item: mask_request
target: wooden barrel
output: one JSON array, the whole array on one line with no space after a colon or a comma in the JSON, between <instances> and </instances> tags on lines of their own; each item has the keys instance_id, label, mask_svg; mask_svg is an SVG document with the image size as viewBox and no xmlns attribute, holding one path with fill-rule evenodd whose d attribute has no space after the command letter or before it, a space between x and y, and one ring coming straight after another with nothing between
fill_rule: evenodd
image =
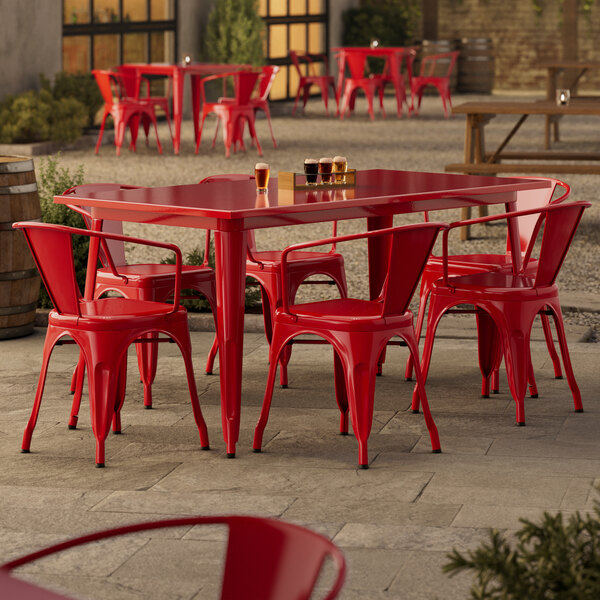
<instances>
[{"instance_id":1,"label":"wooden barrel","mask_svg":"<svg viewBox=\"0 0 600 600\"><path fill-rule=\"evenodd\" d=\"M493 88L494 80L494 61L492 43L491 39L485 38L462 38L460 46L460 54L458 60L458 88L460 92L469 93L491 93Z\"/></svg>"},{"instance_id":2,"label":"wooden barrel","mask_svg":"<svg viewBox=\"0 0 600 600\"><path fill-rule=\"evenodd\" d=\"M33 331L40 286L40 278L22 232L12 229L13 222L25 220L42 220L33 160L29 158L0 156L0 339L5 339L23 336Z\"/></svg>"},{"instance_id":3,"label":"wooden barrel","mask_svg":"<svg viewBox=\"0 0 600 600\"><path fill-rule=\"evenodd\" d=\"M457 45L455 40L422 40L421 54L423 57L431 55L446 53L456 50ZM447 72L451 58L449 57L437 61L433 76L445 76ZM450 77L450 88L451 92L455 91L457 86L457 70L455 65ZM425 88L425 95L436 95L439 93L431 86ZM420 67L420 60L414 73L418 74Z\"/></svg>"}]
</instances>

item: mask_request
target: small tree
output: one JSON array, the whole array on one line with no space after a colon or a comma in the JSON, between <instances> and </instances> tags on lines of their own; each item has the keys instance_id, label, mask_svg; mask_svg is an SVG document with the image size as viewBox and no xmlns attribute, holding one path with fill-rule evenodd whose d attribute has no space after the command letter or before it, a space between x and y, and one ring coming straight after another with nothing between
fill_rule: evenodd
<instances>
[{"instance_id":1,"label":"small tree","mask_svg":"<svg viewBox=\"0 0 600 600\"><path fill-rule=\"evenodd\" d=\"M264 24L258 13L258 5L257 0L217 0L214 7L209 16L204 44L206 57L211 61L221 63L261 65L264 61L263 43L264 35Z\"/></svg>"}]
</instances>

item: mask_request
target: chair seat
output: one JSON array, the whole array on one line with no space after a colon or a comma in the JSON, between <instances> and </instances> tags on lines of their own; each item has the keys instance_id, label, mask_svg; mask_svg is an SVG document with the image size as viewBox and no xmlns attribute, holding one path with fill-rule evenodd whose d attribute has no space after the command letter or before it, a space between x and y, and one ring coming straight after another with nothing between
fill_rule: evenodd
<instances>
[{"instance_id":1,"label":"chair seat","mask_svg":"<svg viewBox=\"0 0 600 600\"><path fill-rule=\"evenodd\" d=\"M352 331L376 331L382 329L388 329L393 326L410 324L413 316L410 310L400 315L393 315L381 316L382 311L380 302L351 298L342 298L301 304L290 307L291 312L297 317L297 325L310 325L318 329L325 321L328 329L332 329ZM277 313L275 319L286 320L285 316Z\"/></svg>"},{"instance_id":2,"label":"chair seat","mask_svg":"<svg viewBox=\"0 0 600 600\"><path fill-rule=\"evenodd\" d=\"M321 265L325 262L337 262L344 259L340 254L328 252L298 251L294 251L289 254L287 260L291 269L293 269L295 263L300 263L304 266L313 265ZM281 251L261 251L253 252L252 255L255 260L263 265L262 270L274 270L279 271L281 263ZM255 261L249 261L250 265Z\"/></svg>"},{"instance_id":3,"label":"chair seat","mask_svg":"<svg viewBox=\"0 0 600 600\"><path fill-rule=\"evenodd\" d=\"M150 279L154 281L162 279L173 280L174 270L174 265L170 264L132 264L130 265L119 265L118 270L120 275L125 275L128 279L128 283L133 283ZM209 267L186 265L182 265L182 281L185 285L186 276L195 278L205 275L206 279L214 278L214 271ZM97 282L108 283L112 281L117 281L122 282L122 277L116 277L108 268L102 268L97 271Z\"/></svg>"},{"instance_id":4,"label":"chair seat","mask_svg":"<svg viewBox=\"0 0 600 600\"><path fill-rule=\"evenodd\" d=\"M476 273L449 278L449 283L452 288L459 289L469 289L475 291L479 288L483 290L488 294L496 291L510 293L511 291L518 290L520 294L526 289L534 287L534 278L526 275L515 275L511 273L503 271L490 271L486 272ZM438 287L437 282L434 287Z\"/></svg>"}]
</instances>

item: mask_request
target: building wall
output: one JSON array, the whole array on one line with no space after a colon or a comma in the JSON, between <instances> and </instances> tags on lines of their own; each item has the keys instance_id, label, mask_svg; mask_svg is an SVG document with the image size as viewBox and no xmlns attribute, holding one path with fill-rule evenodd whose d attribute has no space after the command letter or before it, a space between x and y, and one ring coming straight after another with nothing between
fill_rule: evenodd
<instances>
[{"instance_id":1,"label":"building wall","mask_svg":"<svg viewBox=\"0 0 600 600\"><path fill-rule=\"evenodd\" d=\"M446 39L483 37L492 39L495 59L495 81L494 90L514 90L544 92L546 71L534 68L535 63L542 60L558 59L562 57L562 20L560 0L545 0L541 14L535 11L533 0L439 0L439 16L438 39ZM588 16L580 11L578 23L578 55L581 60L600 60L600 3L595 2ZM581 81L579 91L600 91L600 71L588 72Z\"/></svg>"},{"instance_id":2,"label":"building wall","mask_svg":"<svg viewBox=\"0 0 600 600\"><path fill-rule=\"evenodd\" d=\"M51 79L61 68L62 52L62 21L61 0L0 0L0 99L9 94L16 94L26 90L39 87L39 74L42 73Z\"/></svg>"}]
</instances>

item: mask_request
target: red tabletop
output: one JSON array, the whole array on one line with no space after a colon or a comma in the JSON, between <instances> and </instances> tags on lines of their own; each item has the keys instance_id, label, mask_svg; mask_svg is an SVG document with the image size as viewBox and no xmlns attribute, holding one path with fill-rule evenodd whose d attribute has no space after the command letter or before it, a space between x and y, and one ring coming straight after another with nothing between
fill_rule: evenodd
<instances>
[{"instance_id":1,"label":"red tabletop","mask_svg":"<svg viewBox=\"0 0 600 600\"><path fill-rule=\"evenodd\" d=\"M202 184L146 188L97 193L93 197L55 196L54 202L90 207L95 218L209 229L215 230L218 334L223 433L229 456L234 456L239 431L243 345L245 273L247 230L306 223L359 218L367 218L367 229L372 230L391 226L394 214L408 213L473 206L501 204L512 210L517 191L550 187L550 181L451 174L379 170L358 171L355 188L326 191L300 191L278 190L276 177L271 179L268 196L257 195L254 181L226 181ZM378 296L385 274L384 255L385 247L380 240L372 240L369 246L369 272L371 297ZM516 261L521 254L516 246L512 251ZM518 234L512 237L518 245Z\"/></svg>"},{"instance_id":2,"label":"red tabletop","mask_svg":"<svg viewBox=\"0 0 600 600\"><path fill-rule=\"evenodd\" d=\"M183 93L185 74L193 78L228 72L240 68L245 68L249 65L239 65L208 63L174 64L164 63L129 63L122 66L135 68L139 75L162 75L171 77L173 82L173 143L175 155L179 153L181 124L183 116ZM195 135L197 135L200 100L196 85L192 85L192 103Z\"/></svg>"}]
</instances>

